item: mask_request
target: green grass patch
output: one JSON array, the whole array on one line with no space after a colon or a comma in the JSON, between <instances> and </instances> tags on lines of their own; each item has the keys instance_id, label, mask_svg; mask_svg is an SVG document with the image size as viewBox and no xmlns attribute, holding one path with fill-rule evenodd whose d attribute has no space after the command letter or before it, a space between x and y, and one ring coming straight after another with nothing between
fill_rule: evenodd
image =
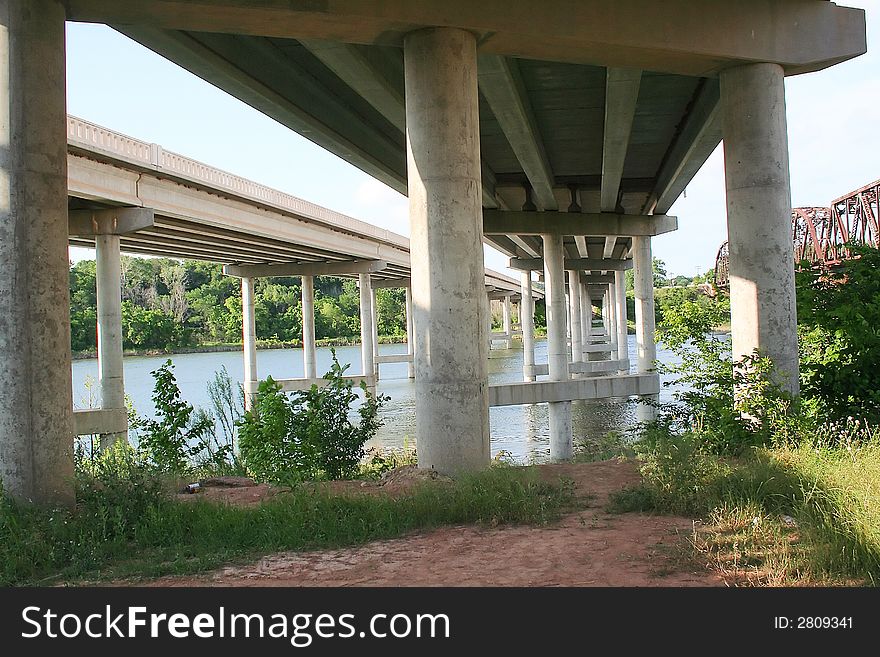
<instances>
[{"instance_id":1,"label":"green grass patch","mask_svg":"<svg viewBox=\"0 0 880 657\"><path fill-rule=\"evenodd\" d=\"M724 458L704 452L693 436L667 436L641 448L643 483L612 496L612 510L653 512L701 517L706 522L691 540L698 553L711 556L710 564L718 569L746 576L747 580L766 584L861 583L876 585L880 580L880 441L875 437L858 443L846 442L831 447L828 442L806 441L799 445L758 448L737 459Z\"/></svg>"},{"instance_id":2,"label":"green grass patch","mask_svg":"<svg viewBox=\"0 0 880 657\"><path fill-rule=\"evenodd\" d=\"M153 479L131 472L79 482L80 502L76 511L47 511L14 503L5 497L0 503L0 585L47 584L192 573L282 550L310 550L351 546L445 525L471 523L550 523L575 505L572 485L562 481L554 485L541 480L536 469L496 466L480 473L462 476L453 482L425 482L403 497L358 494L339 496L296 487L256 507L245 508L199 500L182 504L162 494Z\"/></svg>"}]
</instances>

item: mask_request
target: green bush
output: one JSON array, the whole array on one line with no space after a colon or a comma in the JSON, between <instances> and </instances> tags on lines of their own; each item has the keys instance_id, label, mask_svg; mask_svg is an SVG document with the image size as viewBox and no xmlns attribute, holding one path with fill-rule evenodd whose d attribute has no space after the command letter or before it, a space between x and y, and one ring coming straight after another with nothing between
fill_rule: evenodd
<instances>
[{"instance_id":1,"label":"green bush","mask_svg":"<svg viewBox=\"0 0 880 657\"><path fill-rule=\"evenodd\" d=\"M340 366L333 349L333 363L329 372L322 377L328 382L322 387L314 385L308 390L285 395L277 382L270 378L260 383L252 410L245 414L239 425L239 447L242 460L248 471L259 480L285 483L299 479L343 479L357 476L366 441L373 437L382 423L377 413L388 397L370 393L366 386L362 385L365 398L357 412L361 420L355 425L349 418L352 406L358 399L353 382L343 376L349 365Z\"/></svg>"}]
</instances>

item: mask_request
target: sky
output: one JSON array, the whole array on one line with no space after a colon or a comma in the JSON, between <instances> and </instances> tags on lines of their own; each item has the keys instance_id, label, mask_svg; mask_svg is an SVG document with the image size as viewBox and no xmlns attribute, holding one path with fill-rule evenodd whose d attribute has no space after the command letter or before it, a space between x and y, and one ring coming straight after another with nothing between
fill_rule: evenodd
<instances>
[{"instance_id":1,"label":"sky","mask_svg":"<svg viewBox=\"0 0 880 657\"><path fill-rule=\"evenodd\" d=\"M360 170L174 64L103 25L67 23L68 112L73 115L299 197L309 201L408 236L407 198ZM786 94L791 170L792 204L798 206L828 205L832 199L880 178L880 52L874 52L874 37L880 33L880 0L846 0L837 4L867 9L868 53L823 71L786 78ZM679 218L679 230L654 239L654 255L665 261L669 275L692 276L714 266L715 253L726 237L723 155L720 144L669 212ZM486 247L486 266L510 274L505 255ZM92 250L71 248L71 259L93 258Z\"/></svg>"}]
</instances>

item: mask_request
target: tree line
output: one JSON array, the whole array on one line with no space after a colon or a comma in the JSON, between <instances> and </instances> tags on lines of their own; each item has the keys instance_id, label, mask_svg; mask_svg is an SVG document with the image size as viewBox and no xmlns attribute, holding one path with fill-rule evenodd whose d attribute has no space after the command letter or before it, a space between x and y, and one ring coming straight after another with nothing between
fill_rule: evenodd
<instances>
[{"instance_id":1,"label":"tree line","mask_svg":"<svg viewBox=\"0 0 880 657\"><path fill-rule=\"evenodd\" d=\"M223 274L221 265L197 261L123 256L121 270L123 348L127 350L164 350L205 345L240 343L242 338L242 305L240 280ZM255 315L257 338L269 342L300 343L302 336L301 280L298 276L255 279ZM317 339L360 339L359 292L355 280L329 276L315 277L315 331ZM76 352L96 350L96 276L94 260L82 260L71 265L69 281L72 350ZM378 330L381 336L404 336L406 331L404 288L377 289Z\"/></svg>"}]
</instances>

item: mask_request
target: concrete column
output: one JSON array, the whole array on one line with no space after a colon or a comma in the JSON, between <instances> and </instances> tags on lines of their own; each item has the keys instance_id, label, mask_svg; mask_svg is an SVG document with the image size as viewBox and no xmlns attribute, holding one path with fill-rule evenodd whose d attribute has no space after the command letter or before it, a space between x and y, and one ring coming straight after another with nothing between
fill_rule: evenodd
<instances>
[{"instance_id":1,"label":"concrete column","mask_svg":"<svg viewBox=\"0 0 880 657\"><path fill-rule=\"evenodd\" d=\"M301 276L302 308L303 348L304 374L305 378L310 379L317 378L315 335L314 277L309 275Z\"/></svg>"},{"instance_id":2,"label":"concrete column","mask_svg":"<svg viewBox=\"0 0 880 657\"><path fill-rule=\"evenodd\" d=\"M370 273L360 273L359 278L360 306L361 336L362 364L362 374L366 377L374 377L375 373L373 336L374 332L373 322L374 314L372 306L374 297L372 290Z\"/></svg>"},{"instance_id":3,"label":"concrete column","mask_svg":"<svg viewBox=\"0 0 880 657\"><path fill-rule=\"evenodd\" d=\"M545 295L547 328L549 381L561 381L569 379L568 348L566 337L566 316L564 254L562 236L552 234L542 234L545 269ZM556 402L549 404L550 456L553 461L565 460L572 456L572 435L571 402Z\"/></svg>"},{"instance_id":4,"label":"concrete column","mask_svg":"<svg viewBox=\"0 0 880 657\"><path fill-rule=\"evenodd\" d=\"M655 330L655 316L651 238L646 236L635 236L633 241L635 315L637 354L636 373L647 373L655 370L656 353ZM640 403L637 408L637 417L640 422L651 422L657 416L655 407ZM651 399L656 401L660 398L655 395Z\"/></svg>"},{"instance_id":5,"label":"concrete column","mask_svg":"<svg viewBox=\"0 0 880 657\"><path fill-rule=\"evenodd\" d=\"M510 296L505 296L502 301L502 331L506 334L505 343L505 349L511 349L511 335L512 331L511 314L511 301Z\"/></svg>"},{"instance_id":6,"label":"concrete column","mask_svg":"<svg viewBox=\"0 0 880 657\"><path fill-rule=\"evenodd\" d=\"M615 286L612 282L608 286L605 298L605 303L607 306L607 329L611 350L611 359L614 360L618 358L617 332L616 301L616 290Z\"/></svg>"},{"instance_id":7,"label":"concrete column","mask_svg":"<svg viewBox=\"0 0 880 657\"><path fill-rule=\"evenodd\" d=\"M482 217L476 37L470 32L453 28L431 28L408 33L404 42L409 203L411 228L412 281L415 305L417 446L419 467L448 472L480 468L489 463L488 377L484 262L482 240Z\"/></svg>"},{"instance_id":8,"label":"concrete column","mask_svg":"<svg viewBox=\"0 0 880 657\"><path fill-rule=\"evenodd\" d=\"M583 362L583 344L581 298L580 271L568 270L569 299L571 310L571 328L570 332L571 338L571 362Z\"/></svg>"},{"instance_id":9,"label":"concrete column","mask_svg":"<svg viewBox=\"0 0 880 657\"><path fill-rule=\"evenodd\" d=\"M795 395L799 390L796 308L791 230L790 180L783 70L779 65L759 63L725 69L720 75L729 243L732 347L734 360L749 355L755 350L773 360L779 382Z\"/></svg>"},{"instance_id":10,"label":"concrete column","mask_svg":"<svg viewBox=\"0 0 880 657\"><path fill-rule=\"evenodd\" d=\"M258 379L256 345L255 310L254 278L241 278L242 292L243 353L244 357L244 377L243 385L245 393L245 407L249 410L252 406L253 398L257 390Z\"/></svg>"},{"instance_id":11,"label":"concrete column","mask_svg":"<svg viewBox=\"0 0 880 657\"><path fill-rule=\"evenodd\" d=\"M378 383L380 367L377 358L379 354L378 323L379 325L378 315L377 290L374 288L372 291L371 307L372 313L372 326L373 330L372 337L372 347L374 356L373 360L374 364L374 369L373 373L376 380Z\"/></svg>"},{"instance_id":12,"label":"concrete column","mask_svg":"<svg viewBox=\"0 0 880 657\"><path fill-rule=\"evenodd\" d=\"M405 287L405 303L406 321L407 343L407 353L411 359L408 365L408 378L415 378L414 353L414 335L413 326L412 303L412 291L410 286Z\"/></svg>"},{"instance_id":13,"label":"concrete column","mask_svg":"<svg viewBox=\"0 0 880 657\"><path fill-rule=\"evenodd\" d=\"M521 278L520 323L523 336L523 375L524 381L536 381L534 369L534 301L532 295L532 286L531 271L522 271Z\"/></svg>"},{"instance_id":14,"label":"concrete column","mask_svg":"<svg viewBox=\"0 0 880 657\"><path fill-rule=\"evenodd\" d=\"M616 298L615 316L617 320L617 332L618 360L628 359L628 329L626 299L625 271L614 271ZM618 369L620 374L628 373L628 369Z\"/></svg>"},{"instance_id":15,"label":"concrete column","mask_svg":"<svg viewBox=\"0 0 880 657\"><path fill-rule=\"evenodd\" d=\"M0 175L0 379L4 384L0 402L0 475L5 491L15 498L45 505L71 506L74 502L73 471L73 428L69 306L65 81L64 3L53 0L6 0L0 4Z\"/></svg>"},{"instance_id":16,"label":"concrete column","mask_svg":"<svg viewBox=\"0 0 880 657\"><path fill-rule=\"evenodd\" d=\"M117 234L96 235L96 277L98 360L101 397L101 408L108 409L125 408L124 389L123 352L121 306L121 273L120 240ZM116 442L127 440L127 432L111 434L101 434L101 449L106 449Z\"/></svg>"}]
</instances>

